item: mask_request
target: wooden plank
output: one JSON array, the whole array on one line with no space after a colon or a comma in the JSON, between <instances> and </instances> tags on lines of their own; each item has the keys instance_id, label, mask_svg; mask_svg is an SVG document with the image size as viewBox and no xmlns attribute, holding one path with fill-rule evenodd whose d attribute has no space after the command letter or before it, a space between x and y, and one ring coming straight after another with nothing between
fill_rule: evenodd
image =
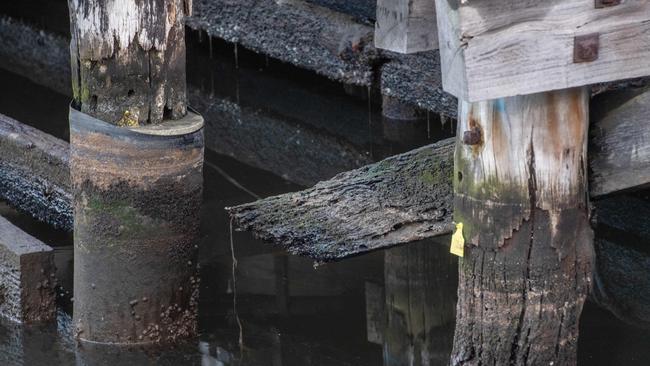
<instances>
[{"instance_id":1,"label":"wooden plank","mask_svg":"<svg viewBox=\"0 0 650 366\"><path fill-rule=\"evenodd\" d=\"M618 104L593 123L591 130L590 151L590 162L592 170L590 192L592 196L598 196L629 189L647 187L650 183L650 88L634 92L626 91L618 92L595 99L594 104Z\"/></svg>"},{"instance_id":2,"label":"wooden plank","mask_svg":"<svg viewBox=\"0 0 650 366\"><path fill-rule=\"evenodd\" d=\"M311 257L321 261L332 261L386 247L446 233L451 230L451 194L453 138L432 145L395 156L350 172L342 173L307 190L273 197L228 209L237 227L254 231L257 236L277 244L292 253Z\"/></svg>"},{"instance_id":3,"label":"wooden plank","mask_svg":"<svg viewBox=\"0 0 650 366\"><path fill-rule=\"evenodd\" d=\"M4 218L0 216L0 315L18 322L31 322L48 321L54 319L56 309L54 288L56 284L54 261L54 252L51 248L23 231Z\"/></svg>"},{"instance_id":4,"label":"wooden plank","mask_svg":"<svg viewBox=\"0 0 650 366\"><path fill-rule=\"evenodd\" d=\"M617 6L595 9L593 0L511 1L507 2L485 1L471 1L467 2L436 0L440 36L443 83L445 91L470 102L572 87L650 75L650 64L646 61L650 56L650 2L646 0L626 1ZM574 62L574 38L589 34L599 33L599 50L597 60L590 62Z\"/></svg>"},{"instance_id":5,"label":"wooden plank","mask_svg":"<svg viewBox=\"0 0 650 366\"><path fill-rule=\"evenodd\" d=\"M372 27L349 16L300 0L281 1L267 0L194 0L194 15L188 19L187 24L191 28L239 45L253 51L314 72L340 82L372 87L376 80L382 80L383 94L388 90L400 90L392 95L406 102L416 104L435 113L443 113L452 119L456 114L456 102L453 97L443 92L438 73L438 51L406 55L379 51L374 47ZM384 65L381 69L375 68L379 64Z\"/></svg>"},{"instance_id":6,"label":"wooden plank","mask_svg":"<svg viewBox=\"0 0 650 366\"><path fill-rule=\"evenodd\" d=\"M73 222L72 211L70 206L71 198L69 171L68 146L66 142L0 114L0 198L28 213L39 220L49 223L56 227L71 231Z\"/></svg>"},{"instance_id":7,"label":"wooden plank","mask_svg":"<svg viewBox=\"0 0 650 366\"><path fill-rule=\"evenodd\" d=\"M374 40L375 47L404 54L413 53L437 49L438 45L438 36L436 26L436 14L433 0L377 0L377 15Z\"/></svg>"}]
</instances>

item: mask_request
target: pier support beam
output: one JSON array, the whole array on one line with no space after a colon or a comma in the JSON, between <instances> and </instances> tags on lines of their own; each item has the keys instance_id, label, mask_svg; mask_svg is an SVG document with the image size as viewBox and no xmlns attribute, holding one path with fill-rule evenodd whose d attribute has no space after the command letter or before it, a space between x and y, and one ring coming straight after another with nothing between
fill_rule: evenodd
<instances>
[{"instance_id":1,"label":"pier support beam","mask_svg":"<svg viewBox=\"0 0 650 366\"><path fill-rule=\"evenodd\" d=\"M203 118L187 110L186 102L184 16L190 12L190 2L185 0L123 1L69 0L72 36L71 50L74 100L70 112L70 164L74 219L74 323L77 340L121 344L171 342L196 335L198 284L195 255L198 238L200 204L202 199Z\"/></svg>"},{"instance_id":2,"label":"pier support beam","mask_svg":"<svg viewBox=\"0 0 650 366\"><path fill-rule=\"evenodd\" d=\"M593 258L592 231L589 225L587 195L587 141L589 92L585 87L472 103L460 101L454 180L454 221L463 224L465 252L459 266L459 282L457 320L451 365L495 364L502 365L571 365L576 363L578 323L584 302L590 288Z\"/></svg>"}]
</instances>

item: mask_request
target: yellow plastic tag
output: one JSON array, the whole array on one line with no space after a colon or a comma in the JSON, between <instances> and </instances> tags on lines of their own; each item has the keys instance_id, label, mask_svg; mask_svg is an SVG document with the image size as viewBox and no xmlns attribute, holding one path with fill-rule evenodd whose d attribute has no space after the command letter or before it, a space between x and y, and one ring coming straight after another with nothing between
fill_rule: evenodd
<instances>
[{"instance_id":1,"label":"yellow plastic tag","mask_svg":"<svg viewBox=\"0 0 650 366\"><path fill-rule=\"evenodd\" d=\"M464 246L465 242L463 236L463 224L459 222L456 226L456 230L452 237L450 253L458 256L463 258L464 252Z\"/></svg>"}]
</instances>

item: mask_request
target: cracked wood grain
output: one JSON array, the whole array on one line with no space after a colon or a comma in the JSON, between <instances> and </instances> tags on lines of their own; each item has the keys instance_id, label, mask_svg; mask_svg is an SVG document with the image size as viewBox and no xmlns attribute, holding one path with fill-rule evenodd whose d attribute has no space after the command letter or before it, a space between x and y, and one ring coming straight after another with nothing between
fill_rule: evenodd
<instances>
[{"instance_id":1,"label":"cracked wood grain","mask_svg":"<svg viewBox=\"0 0 650 366\"><path fill-rule=\"evenodd\" d=\"M91 0L69 0L72 39L71 48L73 91L74 100L84 113L117 125L134 125L159 123L165 118L179 119L186 114L185 41L184 18L191 13L191 0L109 0L100 2Z\"/></svg>"}]
</instances>

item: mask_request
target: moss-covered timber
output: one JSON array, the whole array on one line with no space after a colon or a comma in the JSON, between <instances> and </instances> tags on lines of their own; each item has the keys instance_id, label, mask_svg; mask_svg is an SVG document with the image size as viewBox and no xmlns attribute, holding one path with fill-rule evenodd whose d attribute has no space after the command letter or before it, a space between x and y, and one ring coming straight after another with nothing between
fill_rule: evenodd
<instances>
[{"instance_id":1,"label":"moss-covered timber","mask_svg":"<svg viewBox=\"0 0 650 366\"><path fill-rule=\"evenodd\" d=\"M451 365L575 365L580 313L591 286L593 255L593 233L589 224L589 209L587 199L587 144L589 93L585 87L474 103L460 102L455 161L454 188L454 221L464 224L465 256L460 260L457 317ZM464 133L479 130L481 137L477 143L464 143Z\"/></svg>"},{"instance_id":2,"label":"moss-covered timber","mask_svg":"<svg viewBox=\"0 0 650 366\"><path fill-rule=\"evenodd\" d=\"M252 231L262 239L274 242L292 253L311 257L321 261L332 261L386 247L447 233L451 230L451 211L453 139L449 139L348 172L342 173L307 190L273 197L228 209L238 227Z\"/></svg>"}]
</instances>

